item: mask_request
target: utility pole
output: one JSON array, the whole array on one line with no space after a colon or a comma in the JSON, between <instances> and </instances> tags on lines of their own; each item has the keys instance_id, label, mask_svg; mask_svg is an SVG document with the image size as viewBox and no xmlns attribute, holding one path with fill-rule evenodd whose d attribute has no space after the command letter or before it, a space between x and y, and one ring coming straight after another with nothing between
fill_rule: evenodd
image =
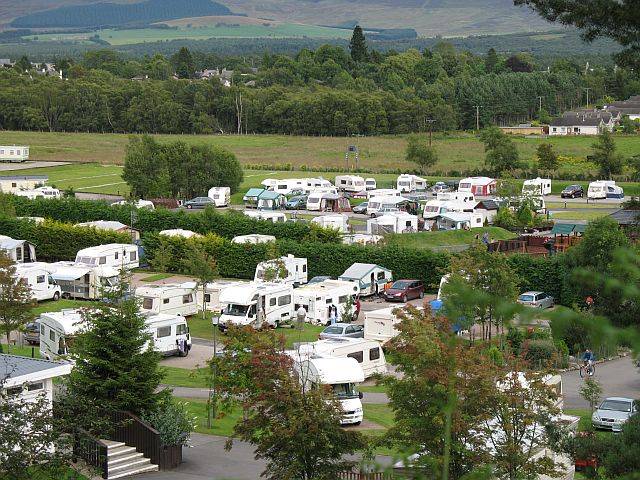
<instances>
[{"instance_id":1,"label":"utility pole","mask_svg":"<svg viewBox=\"0 0 640 480\"><path fill-rule=\"evenodd\" d=\"M482 105L475 105L474 107L476 110L476 131L479 131L480 129L480 119L479 114L480 108L484 108L483 107Z\"/></svg>"},{"instance_id":2,"label":"utility pole","mask_svg":"<svg viewBox=\"0 0 640 480\"><path fill-rule=\"evenodd\" d=\"M431 119L425 118L425 125L429 124L429 147L433 146L432 145L432 134L433 122L434 124L436 120L435 119Z\"/></svg>"},{"instance_id":3,"label":"utility pole","mask_svg":"<svg viewBox=\"0 0 640 480\"><path fill-rule=\"evenodd\" d=\"M587 102L587 109L589 109L590 100L589 93L589 91L592 89L589 87L583 87L583 90L586 90Z\"/></svg>"}]
</instances>

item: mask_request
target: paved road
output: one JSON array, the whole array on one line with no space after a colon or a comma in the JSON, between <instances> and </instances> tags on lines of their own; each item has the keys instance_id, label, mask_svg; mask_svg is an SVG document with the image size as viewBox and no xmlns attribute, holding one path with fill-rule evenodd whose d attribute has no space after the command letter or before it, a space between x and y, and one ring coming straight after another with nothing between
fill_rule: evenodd
<instances>
[{"instance_id":1,"label":"paved road","mask_svg":"<svg viewBox=\"0 0 640 480\"><path fill-rule=\"evenodd\" d=\"M0 162L0 172L9 171L31 169L31 168L50 167L61 166L70 164L70 162L41 161L27 161L22 163Z\"/></svg>"}]
</instances>

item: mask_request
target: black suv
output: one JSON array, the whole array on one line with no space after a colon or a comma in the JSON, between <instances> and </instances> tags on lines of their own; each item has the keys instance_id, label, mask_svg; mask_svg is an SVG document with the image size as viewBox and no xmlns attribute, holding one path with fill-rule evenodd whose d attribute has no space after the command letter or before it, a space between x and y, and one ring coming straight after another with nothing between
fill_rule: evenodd
<instances>
[{"instance_id":1,"label":"black suv","mask_svg":"<svg viewBox=\"0 0 640 480\"><path fill-rule=\"evenodd\" d=\"M584 190L582 186L578 185L571 185L567 187L561 192L561 198L575 198L580 197L580 198L584 197Z\"/></svg>"}]
</instances>

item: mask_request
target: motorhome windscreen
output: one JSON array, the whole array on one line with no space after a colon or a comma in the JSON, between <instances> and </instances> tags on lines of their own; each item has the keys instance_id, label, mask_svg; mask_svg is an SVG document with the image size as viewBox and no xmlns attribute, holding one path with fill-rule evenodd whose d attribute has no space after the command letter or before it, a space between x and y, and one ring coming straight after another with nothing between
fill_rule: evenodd
<instances>
[{"instance_id":1,"label":"motorhome windscreen","mask_svg":"<svg viewBox=\"0 0 640 480\"><path fill-rule=\"evenodd\" d=\"M332 385L333 392L337 398L341 400L345 399L349 399L358 398L359 396L357 389L355 388L355 384L349 383L345 383L341 384L336 384Z\"/></svg>"},{"instance_id":2,"label":"motorhome windscreen","mask_svg":"<svg viewBox=\"0 0 640 480\"><path fill-rule=\"evenodd\" d=\"M223 309L223 314L233 316L245 317L250 306L246 305L229 304Z\"/></svg>"}]
</instances>

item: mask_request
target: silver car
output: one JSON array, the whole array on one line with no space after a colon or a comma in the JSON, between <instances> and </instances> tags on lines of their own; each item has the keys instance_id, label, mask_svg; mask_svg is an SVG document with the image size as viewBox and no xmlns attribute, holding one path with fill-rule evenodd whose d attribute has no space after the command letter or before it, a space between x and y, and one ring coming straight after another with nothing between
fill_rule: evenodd
<instances>
[{"instance_id":1,"label":"silver car","mask_svg":"<svg viewBox=\"0 0 640 480\"><path fill-rule=\"evenodd\" d=\"M630 398L618 397L609 397L604 400L592 415L592 424L594 428L608 429L617 432L621 431L623 425L627 422L629 418L637 413L639 409L638 402Z\"/></svg>"},{"instance_id":2,"label":"silver car","mask_svg":"<svg viewBox=\"0 0 640 480\"><path fill-rule=\"evenodd\" d=\"M519 296L517 302L523 305L531 307L544 309L554 307L554 298L546 293L537 291L530 291L524 293Z\"/></svg>"},{"instance_id":3,"label":"silver car","mask_svg":"<svg viewBox=\"0 0 640 480\"><path fill-rule=\"evenodd\" d=\"M360 325L355 325L347 323L337 323L326 327L320 334L318 338L322 340L334 338L364 338L364 327Z\"/></svg>"}]
</instances>

